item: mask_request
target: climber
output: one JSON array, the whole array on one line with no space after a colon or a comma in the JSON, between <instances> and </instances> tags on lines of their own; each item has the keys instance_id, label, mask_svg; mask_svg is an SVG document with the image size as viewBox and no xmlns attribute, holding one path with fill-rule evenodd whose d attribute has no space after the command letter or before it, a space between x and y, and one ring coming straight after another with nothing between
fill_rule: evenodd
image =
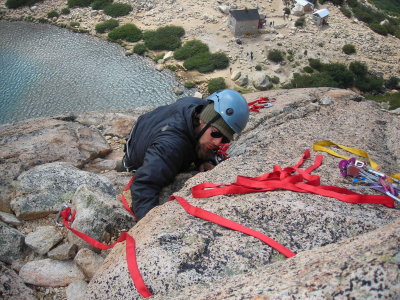
<instances>
[{"instance_id":1,"label":"climber","mask_svg":"<svg viewBox=\"0 0 400 300\"><path fill-rule=\"evenodd\" d=\"M214 167L213 160L215 151L221 143L228 143L232 140L235 133L240 134L247 124L249 113L248 104L242 95L238 92L226 89L212 94L205 100L193 97L185 97L172 104L160 107L141 116L129 135L125 148L125 154L121 164L124 170L134 172L135 179L130 188L132 197L132 210L139 220L158 204L158 197L162 188L171 183L179 172L187 170L193 165L200 171L208 171Z\"/></svg>"}]
</instances>

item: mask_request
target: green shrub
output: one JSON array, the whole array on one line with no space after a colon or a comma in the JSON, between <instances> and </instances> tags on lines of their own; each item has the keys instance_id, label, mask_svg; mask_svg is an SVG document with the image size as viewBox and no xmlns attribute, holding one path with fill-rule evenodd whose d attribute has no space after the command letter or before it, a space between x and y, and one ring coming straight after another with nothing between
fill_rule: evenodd
<instances>
[{"instance_id":1,"label":"green shrub","mask_svg":"<svg viewBox=\"0 0 400 300\"><path fill-rule=\"evenodd\" d=\"M104 8L104 13L112 17L116 17L125 16L129 14L132 10L133 9L131 5L124 3L114 3L110 4Z\"/></svg>"},{"instance_id":2,"label":"green shrub","mask_svg":"<svg viewBox=\"0 0 400 300\"><path fill-rule=\"evenodd\" d=\"M147 51L147 47L142 43L138 43L140 44L136 44L133 49L133 52L139 55L142 55Z\"/></svg>"},{"instance_id":3,"label":"green shrub","mask_svg":"<svg viewBox=\"0 0 400 300\"><path fill-rule=\"evenodd\" d=\"M352 14L350 10L345 7L342 6L340 9L340 10L343 14L345 16L348 18L351 18L352 16Z\"/></svg>"},{"instance_id":4,"label":"green shrub","mask_svg":"<svg viewBox=\"0 0 400 300\"><path fill-rule=\"evenodd\" d=\"M73 22L75 21L71 22L70 23L70 27L75 27L75 28L80 26L80 23L78 22Z\"/></svg>"},{"instance_id":5,"label":"green shrub","mask_svg":"<svg viewBox=\"0 0 400 300\"><path fill-rule=\"evenodd\" d=\"M314 71L314 69L309 66L307 66L303 68L303 71L307 73L313 73Z\"/></svg>"},{"instance_id":6,"label":"green shrub","mask_svg":"<svg viewBox=\"0 0 400 300\"><path fill-rule=\"evenodd\" d=\"M295 21L295 26L298 27L303 27L305 23L305 18L304 16L299 18Z\"/></svg>"},{"instance_id":7,"label":"green shrub","mask_svg":"<svg viewBox=\"0 0 400 300\"><path fill-rule=\"evenodd\" d=\"M178 67L176 65L168 64L170 65L166 65L166 69L167 68L172 71L174 72L177 71Z\"/></svg>"},{"instance_id":8,"label":"green shrub","mask_svg":"<svg viewBox=\"0 0 400 300\"><path fill-rule=\"evenodd\" d=\"M343 52L348 55L356 53L356 49L354 45L350 44L347 44L343 46L342 49Z\"/></svg>"},{"instance_id":9,"label":"green shrub","mask_svg":"<svg viewBox=\"0 0 400 300\"><path fill-rule=\"evenodd\" d=\"M109 5L113 3L113 0L95 0L91 5L93 10L102 10Z\"/></svg>"},{"instance_id":10,"label":"green shrub","mask_svg":"<svg viewBox=\"0 0 400 300\"><path fill-rule=\"evenodd\" d=\"M308 59L310 67L316 70L321 71L323 66L323 65L319 59L315 59L311 58L309 59Z\"/></svg>"},{"instance_id":11,"label":"green shrub","mask_svg":"<svg viewBox=\"0 0 400 300\"><path fill-rule=\"evenodd\" d=\"M262 69L261 65L256 65L255 68L255 70L259 71L263 70Z\"/></svg>"},{"instance_id":12,"label":"green shrub","mask_svg":"<svg viewBox=\"0 0 400 300\"><path fill-rule=\"evenodd\" d=\"M389 89L397 89L399 88L400 78L392 76L393 77L391 77L386 81L385 82L385 87L387 87Z\"/></svg>"},{"instance_id":13,"label":"green shrub","mask_svg":"<svg viewBox=\"0 0 400 300\"><path fill-rule=\"evenodd\" d=\"M145 44L148 49L155 50L172 50L172 51L177 49L181 46L181 42L180 37L184 34L184 30L182 27L174 26L164 26L166 27L161 27L154 31L155 30L144 31L143 37Z\"/></svg>"},{"instance_id":14,"label":"green shrub","mask_svg":"<svg viewBox=\"0 0 400 300\"><path fill-rule=\"evenodd\" d=\"M289 15L290 15L291 12L289 8L287 7L286 7L282 10L284 10L284 14Z\"/></svg>"},{"instance_id":15,"label":"green shrub","mask_svg":"<svg viewBox=\"0 0 400 300\"><path fill-rule=\"evenodd\" d=\"M284 55L282 51L276 49L272 49L274 50L269 51L267 58L271 61L275 62L276 63L282 62L284 59Z\"/></svg>"},{"instance_id":16,"label":"green shrub","mask_svg":"<svg viewBox=\"0 0 400 300\"><path fill-rule=\"evenodd\" d=\"M195 83L190 81L186 81L184 84L184 87L190 89L190 88L194 88L196 85Z\"/></svg>"},{"instance_id":17,"label":"green shrub","mask_svg":"<svg viewBox=\"0 0 400 300\"><path fill-rule=\"evenodd\" d=\"M396 109L400 107L400 93L398 92L396 93L385 93L387 94L377 96L367 95L366 96L368 99L373 100L379 102L388 102L389 104L389 109L392 110Z\"/></svg>"},{"instance_id":18,"label":"green shrub","mask_svg":"<svg viewBox=\"0 0 400 300\"><path fill-rule=\"evenodd\" d=\"M196 55L185 60L183 66L188 70L196 70L202 73L207 73L212 72L215 68L213 64L210 59L211 54L208 52L204 52Z\"/></svg>"},{"instance_id":19,"label":"green shrub","mask_svg":"<svg viewBox=\"0 0 400 300\"><path fill-rule=\"evenodd\" d=\"M347 68L344 64L336 63L332 63L330 64L324 64L322 70L322 72L329 74L330 77L336 82L338 87L341 88L348 88L353 86L354 80L354 73L347 69Z\"/></svg>"},{"instance_id":20,"label":"green shrub","mask_svg":"<svg viewBox=\"0 0 400 300\"><path fill-rule=\"evenodd\" d=\"M104 33L107 31L113 30L114 28L118 27L119 23L119 21L115 19L112 19L105 21L98 24L95 27L96 32L100 33Z\"/></svg>"},{"instance_id":21,"label":"green shrub","mask_svg":"<svg viewBox=\"0 0 400 300\"><path fill-rule=\"evenodd\" d=\"M284 86L284 88L296 88L319 87L338 87L338 85L329 74L325 73L316 73L309 75L301 75L298 73L294 73L293 78L290 83Z\"/></svg>"},{"instance_id":22,"label":"green shrub","mask_svg":"<svg viewBox=\"0 0 400 300\"><path fill-rule=\"evenodd\" d=\"M61 14L66 15L70 14L70 9L67 7L66 7L61 10Z\"/></svg>"},{"instance_id":23,"label":"green shrub","mask_svg":"<svg viewBox=\"0 0 400 300\"><path fill-rule=\"evenodd\" d=\"M76 7L86 7L90 6L90 4L94 1L92 0L68 0L67 4L69 8Z\"/></svg>"},{"instance_id":24,"label":"green shrub","mask_svg":"<svg viewBox=\"0 0 400 300\"><path fill-rule=\"evenodd\" d=\"M42 0L7 0L5 4L7 8L14 9L23 6L30 6Z\"/></svg>"},{"instance_id":25,"label":"green shrub","mask_svg":"<svg viewBox=\"0 0 400 300\"><path fill-rule=\"evenodd\" d=\"M157 30L160 35L171 36L175 36L180 38L180 37L184 36L185 32L184 28L180 26L168 25L167 26L161 27L157 29Z\"/></svg>"},{"instance_id":26,"label":"green shrub","mask_svg":"<svg viewBox=\"0 0 400 300\"><path fill-rule=\"evenodd\" d=\"M210 60L213 65L215 69L224 69L228 67L229 65L229 59L225 53L214 53L210 54Z\"/></svg>"},{"instance_id":27,"label":"green shrub","mask_svg":"<svg viewBox=\"0 0 400 300\"><path fill-rule=\"evenodd\" d=\"M351 62L349 66L350 71L357 77L364 77L368 75L368 68L366 64L358 61L353 61L355 62Z\"/></svg>"},{"instance_id":28,"label":"green shrub","mask_svg":"<svg viewBox=\"0 0 400 300\"><path fill-rule=\"evenodd\" d=\"M133 24L125 24L114 29L110 32L109 32L108 36L111 40L115 41L116 40L125 40L129 42L136 42L142 39L142 32L138 27Z\"/></svg>"},{"instance_id":29,"label":"green shrub","mask_svg":"<svg viewBox=\"0 0 400 300\"><path fill-rule=\"evenodd\" d=\"M379 91L383 89L384 80L381 78L373 75L369 75L369 76L361 78L359 78L355 81L354 86L361 90L359 91L366 92Z\"/></svg>"},{"instance_id":30,"label":"green shrub","mask_svg":"<svg viewBox=\"0 0 400 300\"><path fill-rule=\"evenodd\" d=\"M44 24L48 23L49 22L48 19L42 17L38 19L38 22Z\"/></svg>"},{"instance_id":31,"label":"green shrub","mask_svg":"<svg viewBox=\"0 0 400 300\"><path fill-rule=\"evenodd\" d=\"M358 1L356 0L346 0L347 4L351 7L354 8L358 6Z\"/></svg>"},{"instance_id":32,"label":"green shrub","mask_svg":"<svg viewBox=\"0 0 400 300\"><path fill-rule=\"evenodd\" d=\"M59 16L59 13L57 11L54 10L50 11L47 15L47 17L51 19L55 17L56 18L60 17Z\"/></svg>"},{"instance_id":33,"label":"green shrub","mask_svg":"<svg viewBox=\"0 0 400 300\"><path fill-rule=\"evenodd\" d=\"M269 78L272 83L275 84L279 84L280 80L279 77L275 76L273 76Z\"/></svg>"},{"instance_id":34,"label":"green shrub","mask_svg":"<svg viewBox=\"0 0 400 300\"><path fill-rule=\"evenodd\" d=\"M198 40L193 40L186 42L182 47L174 51L174 58L178 60L184 60L197 54L200 53L209 51L209 49L208 45Z\"/></svg>"},{"instance_id":35,"label":"green shrub","mask_svg":"<svg viewBox=\"0 0 400 300\"><path fill-rule=\"evenodd\" d=\"M211 94L217 91L222 90L227 88L224 78L220 77L217 78L214 78L209 80L208 83L208 92Z\"/></svg>"},{"instance_id":36,"label":"green shrub","mask_svg":"<svg viewBox=\"0 0 400 300\"><path fill-rule=\"evenodd\" d=\"M388 34L388 30L387 27L376 23L374 23L367 25L371 28L370 29L379 34L382 35L386 36Z\"/></svg>"}]
</instances>

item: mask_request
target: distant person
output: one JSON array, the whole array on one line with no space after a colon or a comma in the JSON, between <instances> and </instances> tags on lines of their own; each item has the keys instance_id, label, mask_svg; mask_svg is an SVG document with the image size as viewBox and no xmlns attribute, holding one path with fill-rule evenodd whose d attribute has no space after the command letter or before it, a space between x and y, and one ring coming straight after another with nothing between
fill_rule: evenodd
<instances>
[{"instance_id":1,"label":"distant person","mask_svg":"<svg viewBox=\"0 0 400 300\"><path fill-rule=\"evenodd\" d=\"M200 171L208 171L215 167L215 151L221 143L230 143L235 133L240 134L247 124L249 113L248 105L245 99L239 92L227 89L212 94L205 100L193 97L181 98L172 104L159 107L141 116L129 134L122 163L117 169L121 171L133 171L135 179L130 189L132 197L132 210L139 220L159 203L159 194L162 188L172 182L177 174L188 169L193 165Z\"/></svg>"}]
</instances>

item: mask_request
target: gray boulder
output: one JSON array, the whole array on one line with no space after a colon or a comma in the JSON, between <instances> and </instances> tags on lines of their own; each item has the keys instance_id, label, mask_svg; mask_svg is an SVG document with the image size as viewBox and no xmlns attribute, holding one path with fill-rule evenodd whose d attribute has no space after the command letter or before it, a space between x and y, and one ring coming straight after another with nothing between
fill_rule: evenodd
<instances>
[{"instance_id":1,"label":"gray boulder","mask_svg":"<svg viewBox=\"0 0 400 300\"><path fill-rule=\"evenodd\" d=\"M135 223L133 217L126 211L121 202L116 200L116 197L88 186L81 186L76 192L73 198L72 205L72 209L76 211L76 215L71 227L99 241L108 243L111 237L118 237L121 231L126 231L132 227ZM71 232L68 232L68 239L70 243L78 245L79 248L89 248L96 252L100 251L98 249L93 247Z\"/></svg>"},{"instance_id":2,"label":"gray boulder","mask_svg":"<svg viewBox=\"0 0 400 300\"><path fill-rule=\"evenodd\" d=\"M10 264L15 260L19 259L24 257L26 248L24 242L25 238L23 234L18 231L17 229L13 228L2 222L0 222L0 261Z\"/></svg>"},{"instance_id":3,"label":"gray boulder","mask_svg":"<svg viewBox=\"0 0 400 300\"><path fill-rule=\"evenodd\" d=\"M0 211L11 212L10 202L13 196L13 181L23 172L37 165L58 161L68 162L77 167L81 167L94 158L101 157L111 152L111 149L104 138L97 129L89 127L76 121L75 116L63 117L45 118L38 120L32 120L9 125L0 126L0 162Z\"/></svg>"},{"instance_id":4,"label":"gray boulder","mask_svg":"<svg viewBox=\"0 0 400 300\"><path fill-rule=\"evenodd\" d=\"M63 239L62 234L53 226L43 226L36 228L36 230L28 234L25 239L25 243L37 253L40 255L44 255L59 242Z\"/></svg>"},{"instance_id":5,"label":"gray boulder","mask_svg":"<svg viewBox=\"0 0 400 300\"><path fill-rule=\"evenodd\" d=\"M262 90L263 91L271 88L272 86L267 75L265 73L261 72L257 72L253 74L252 82L253 86L258 90Z\"/></svg>"},{"instance_id":6,"label":"gray boulder","mask_svg":"<svg viewBox=\"0 0 400 300\"><path fill-rule=\"evenodd\" d=\"M20 277L12 270L8 268L2 263L0 261L0 294L2 297L2 299L7 299L30 300L34 300L38 298L34 294L33 290L27 287Z\"/></svg>"},{"instance_id":7,"label":"gray boulder","mask_svg":"<svg viewBox=\"0 0 400 300\"><path fill-rule=\"evenodd\" d=\"M74 194L78 187L86 184L97 188L101 191L115 198L116 192L111 182L104 176L80 170L66 163L51 163L36 167L22 174L18 178L18 184L17 191L19 196L11 201L11 205L18 218L27 220L41 218L51 213L55 213L60 209L62 205L71 201Z\"/></svg>"}]
</instances>

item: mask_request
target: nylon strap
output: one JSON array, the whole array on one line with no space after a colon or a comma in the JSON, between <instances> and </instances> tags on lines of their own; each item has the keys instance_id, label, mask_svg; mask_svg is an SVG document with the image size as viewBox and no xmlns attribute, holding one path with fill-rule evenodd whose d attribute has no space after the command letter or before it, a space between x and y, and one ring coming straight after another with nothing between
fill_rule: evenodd
<instances>
[{"instance_id":1,"label":"nylon strap","mask_svg":"<svg viewBox=\"0 0 400 300\"><path fill-rule=\"evenodd\" d=\"M70 225L74 220L76 213L75 211L71 216L71 209L68 207L61 212L60 215L62 217L64 226L76 235L86 242L95 247L102 250L106 250L112 248L117 244L121 242L126 241L126 255L128 268L133 282L137 290L143 297L147 298L152 296L152 294L146 286L141 275L137 263L136 254L135 239L126 232L122 232L120 236L117 241L110 245L106 245L83 233L71 227Z\"/></svg>"},{"instance_id":2,"label":"nylon strap","mask_svg":"<svg viewBox=\"0 0 400 300\"><path fill-rule=\"evenodd\" d=\"M326 140L322 140L322 141L315 142L313 145L313 150L316 151L323 151L340 158L347 160L351 158L343 155L342 155L327 147L325 146L335 146L355 155L368 159L368 160L372 169L378 170L380 169L379 165L372 160L369 156L368 153L360 149L355 148L342 145ZM390 177L400 180L400 173L396 173L398 174L387 175Z\"/></svg>"},{"instance_id":3,"label":"nylon strap","mask_svg":"<svg viewBox=\"0 0 400 300\"><path fill-rule=\"evenodd\" d=\"M278 166L274 166L273 172L267 173L259 177L250 177L238 176L236 182L226 185L221 185L210 183L204 183L192 187L192 195L196 198L205 198L218 195L235 194L244 194L249 193L270 191L279 189L305 193L311 193L333 198L350 203L359 203L380 204L391 208L394 207L394 201L391 197L384 195L365 195L357 193L347 189L334 186L324 186L320 185L320 176L310 174L310 172L319 167L322 162L322 156L317 156L312 166L304 170L299 168L303 163L305 159L309 158L310 154L309 150L306 150L299 163L294 166L283 169Z\"/></svg>"}]
</instances>

